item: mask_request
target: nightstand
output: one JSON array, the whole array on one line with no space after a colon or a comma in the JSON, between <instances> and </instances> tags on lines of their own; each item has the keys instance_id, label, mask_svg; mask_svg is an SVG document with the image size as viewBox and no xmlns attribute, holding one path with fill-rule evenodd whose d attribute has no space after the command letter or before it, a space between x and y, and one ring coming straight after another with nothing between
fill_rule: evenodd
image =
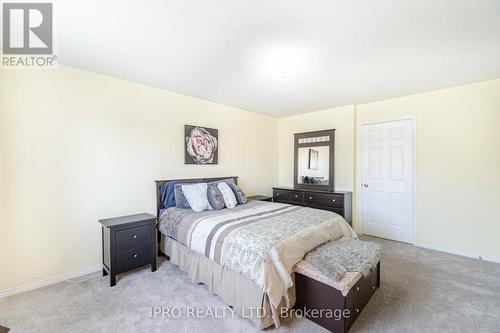
<instances>
[{"instance_id":1,"label":"nightstand","mask_svg":"<svg viewBox=\"0 0 500 333\"><path fill-rule=\"evenodd\" d=\"M246 199L251 200L266 201L271 202L273 201L273 197L272 196L258 195L254 195L256 196L251 196Z\"/></svg>"},{"instance_id":2,"label":"nightstand","mask_svg":"<svg viewBox=\"0 0 500 333\"><path fill-rule=\"evenodd\" d=\"M102 227L102 248L103 276L110 275L110 287L116 285L116 274L122 273L145 265L151 265L152 272L156 271L156 253L157 249L156 232L156 216L144 213L139 214L100 220Z\"/></svg>"}]
</instances>

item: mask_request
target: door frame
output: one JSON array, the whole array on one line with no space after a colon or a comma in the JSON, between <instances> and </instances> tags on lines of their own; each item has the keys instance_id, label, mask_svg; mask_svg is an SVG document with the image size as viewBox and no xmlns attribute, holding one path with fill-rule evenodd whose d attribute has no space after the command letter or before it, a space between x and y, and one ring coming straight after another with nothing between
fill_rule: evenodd
<instances>
[{"instance_id":1,"label":"door frame","mask_svg":"<svg viewBox=\"0 0 500 333\"><path fill-rule=\"evenodd\" d=\"M412 183L413 199L412 206L413 210L410 215L411 217L412 237L411 244L415 245L417 242L416 208L416 138L417 140L416 131L416 117L415 115L401 117L384 119L383 120L363 122L357 124L357 139L359 143L359 148L357 156L359 163L357 163L357 173L359 176L356 182L356 193L360 195L356 195L356 208L358 227L362 235L364 232L364 224L362 212L363 191L361 189L361 185L363 177L362 167L363 163L363 136L362 132L363 126L406 120L411 120L412 132Z\"/></svg>"}]
</instances>

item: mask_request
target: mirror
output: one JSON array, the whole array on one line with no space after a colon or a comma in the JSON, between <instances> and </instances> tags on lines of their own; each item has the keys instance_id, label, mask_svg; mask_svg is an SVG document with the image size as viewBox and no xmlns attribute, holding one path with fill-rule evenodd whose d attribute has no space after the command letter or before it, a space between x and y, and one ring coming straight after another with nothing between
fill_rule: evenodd
<instances>
[{"instance_id":1,"label":"mirror","mask_svg":"<svg viewBox=\"0 0 500 333\"><path fill-rule=\"evenodd\" d=\"M294 187L298 189L333 191L334 145L334 129L328 130L294 134L295 138L295 147L294 180Z\"/></svg>"},{"instance_id":2,"label":"mirror","mask_svg":"<svg viewBox=\"0 0 500 333\"><path fill-rule=\"evenodd\" d=\"M329 146L315 146L313 147L304 147L298 148L298 163L297 184L304 184L329 185Z\"/></svg>"}]
</instances>

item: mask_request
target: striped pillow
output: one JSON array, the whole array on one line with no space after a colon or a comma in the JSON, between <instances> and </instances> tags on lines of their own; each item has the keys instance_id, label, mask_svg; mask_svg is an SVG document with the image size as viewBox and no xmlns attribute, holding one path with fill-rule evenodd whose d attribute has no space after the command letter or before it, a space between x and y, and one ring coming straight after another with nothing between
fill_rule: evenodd
<instances>
[{"instance_id":1,"label":"striped pillow","mask_svg":"<svg viewBox=\"0 0 500 333\"><path fill-rule=\"evenodd\" d=\"M226 182L221 182L217 184L217 186L221 193L223 197L224 203L227 208L233 208L237 205L237 201L233 191Z\"/></svg>"}]
</instances>

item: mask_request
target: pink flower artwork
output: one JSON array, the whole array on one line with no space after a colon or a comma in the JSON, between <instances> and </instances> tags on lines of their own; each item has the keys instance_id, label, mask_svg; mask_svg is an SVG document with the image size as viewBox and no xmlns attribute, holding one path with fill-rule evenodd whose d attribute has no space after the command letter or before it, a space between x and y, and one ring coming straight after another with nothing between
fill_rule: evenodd
<instances>
[{"instance_id":1,"label":"pink flower artwork","mask_svg":"<svg viewBox=\"0 0 500 333\"><path fill-rule=\"evenodd\" d=\"M185 127L185 143L186 141L185 160L185 164L217 164L217 157L218 139L217 141L218 132L216 129L212 129L187 125Z\"/></svg>"}]
</instances>

